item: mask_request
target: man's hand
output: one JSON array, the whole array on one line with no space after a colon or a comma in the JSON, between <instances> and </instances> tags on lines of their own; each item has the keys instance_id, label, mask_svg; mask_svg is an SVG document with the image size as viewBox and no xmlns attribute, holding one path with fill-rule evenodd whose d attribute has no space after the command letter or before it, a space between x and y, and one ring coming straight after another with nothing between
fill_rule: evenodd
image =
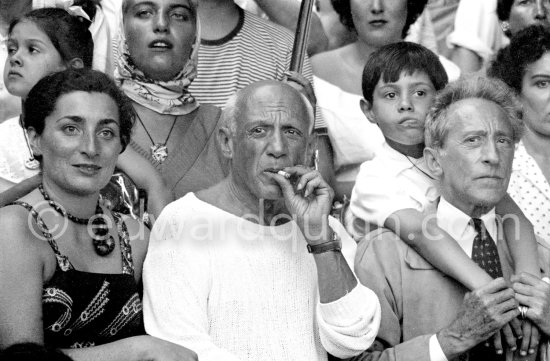
<instances>
[{"instance_id":1,"label":"man's hand","mask_svg":"<svg viewBox=\"0 0 550 361\"><path fill-rule=\"evenodd\" d=\"M486 285L466 295L455 320L450 326L440 331L437 336L441 346L448 359L454 358L470 349L489 338L514 318L519 315L518 304L514 297L515 295L514 291L508 287L506 281L502 278L497 278Z\"/></svg>"},{"instance_id":2,"label":"man's hand","mask_svg":"<svg viewBox=\"0 0 550 361\"><path fill-rule=\"evenodd\" d=\"M550 337L550 284L528 273L520 273L522 274L512 276L513 288L516 293L516 298L519 303L527 307L526 318L533 322L543 333L546 337Z\"/></svg>"},{"instance_id":3,"label":"man's hand","mask_svg":"<svg viewBox=\"0 0 550 361\"><path fill-rule=\"evenodd\" d=\"M330 240L330 236L331 232L328 225L328 216L330 212L334 193L330 187L323 179L319 172L302 166L285 167L283 170L290 174L290 179L275 173L270 174L280 186L284 197L286 207L291 216L295 217L296 221L308 243L312 245L319 244Z\"/></svg>"}]
</instances>

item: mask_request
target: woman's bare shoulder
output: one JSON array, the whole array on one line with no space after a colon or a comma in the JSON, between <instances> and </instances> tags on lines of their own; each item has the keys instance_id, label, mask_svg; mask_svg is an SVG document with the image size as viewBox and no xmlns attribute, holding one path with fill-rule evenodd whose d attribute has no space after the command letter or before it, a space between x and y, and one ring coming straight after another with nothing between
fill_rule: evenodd
<instances>
[{"instance_id":1,"label":"woman's bare shoulder","mask_svg":"<svg viewBox=\"0 0 550 361\"><path fill-rule=\"evenodd\" d=\"M31 264L37 262L43 264L48 257L51 257L51 248L31 214L28 210L19 205L9 205L4 207L0 208L0 252L4 255L9 255L7 261L20 261L25 260Z\"/></svg>"}]
</instances>

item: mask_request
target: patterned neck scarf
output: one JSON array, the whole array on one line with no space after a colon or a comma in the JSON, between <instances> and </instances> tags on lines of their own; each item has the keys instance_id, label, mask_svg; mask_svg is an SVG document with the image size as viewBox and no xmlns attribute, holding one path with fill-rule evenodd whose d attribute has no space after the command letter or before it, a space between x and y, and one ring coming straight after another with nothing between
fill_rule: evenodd
<instances>
[{"instance_id":1,"label":"patterned neck scarf","mask_svg":"<svg viewBox=\"0 0 550 361\"><path fill-rule=\"evenodd\" d=\"M196 72L200 39L200 25L196 8L196 0L190 0L189 3L196 19L196 32L194 45L189 59L181 71L172 79L168 81L163 81L150 79L132 63L127 45L122 18L122 10L120 14L119 29L118 35L113 42L113 53L116 60L114 76L121 88L127 96L137 103L160 114L182 115L190 113L198 108L199 104L187 89L196 75Z\"/></svg>"}]
</instances>

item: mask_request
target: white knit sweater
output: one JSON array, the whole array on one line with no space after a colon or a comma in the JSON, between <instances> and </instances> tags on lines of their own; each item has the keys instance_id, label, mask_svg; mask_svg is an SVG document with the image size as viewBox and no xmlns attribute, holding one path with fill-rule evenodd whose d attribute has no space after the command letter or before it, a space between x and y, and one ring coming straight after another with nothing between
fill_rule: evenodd
<instances>
[{"instance_id":1,"label":"white knit sweater","mask_svg":"<svg viewBox=\"0 0 550 361\"><path fill-rule=\"evenodd\" d=\"M167 206L155 223L144 268L144 314L146 329L149 334L182 345L195 351L201 361L238 360L271 361L282 360L327 360L327 352L343 359L356 355L371 345L377 333L380 321L380 306L375 293L359 284L348 294L335 302L324 304L319 303L316 266L312 255L307 252L305 240L294 221L275 227L262 226L231 214L200 200L191 193ZM353 248L344 253L353 258L356 245L336 220L331 219L331 226L342 237L344 248Z\"/></svg>"}]
</instances>

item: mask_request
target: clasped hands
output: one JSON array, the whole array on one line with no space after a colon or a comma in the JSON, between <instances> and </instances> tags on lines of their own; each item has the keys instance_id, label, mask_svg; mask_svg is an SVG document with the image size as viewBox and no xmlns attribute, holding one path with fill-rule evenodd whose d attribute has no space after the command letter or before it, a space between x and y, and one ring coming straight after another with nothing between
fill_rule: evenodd
<instances>
[{"instance_id":1,"label":"clasped hands","mask_svg":"<svg viewBox=\"0 0 550 361\"><path fill-rule=\"evenodd\" d=\"M550 334L550 285L544 281L530 274L524 273L511 277L511 285L502 278L496 279L484 286L466 295L461 308L454 322L447 328L438 333L438 339L447 355L453 357L470 349L485 340L485 346L490 347L492 343L497 354L502 354L505 348L515 351L519 348L520 355L525 356L536 353L538 349L541 331L547 338ZM520 321L520 305L526 307L525 318Z\"/></svg>"}]
</instances>

